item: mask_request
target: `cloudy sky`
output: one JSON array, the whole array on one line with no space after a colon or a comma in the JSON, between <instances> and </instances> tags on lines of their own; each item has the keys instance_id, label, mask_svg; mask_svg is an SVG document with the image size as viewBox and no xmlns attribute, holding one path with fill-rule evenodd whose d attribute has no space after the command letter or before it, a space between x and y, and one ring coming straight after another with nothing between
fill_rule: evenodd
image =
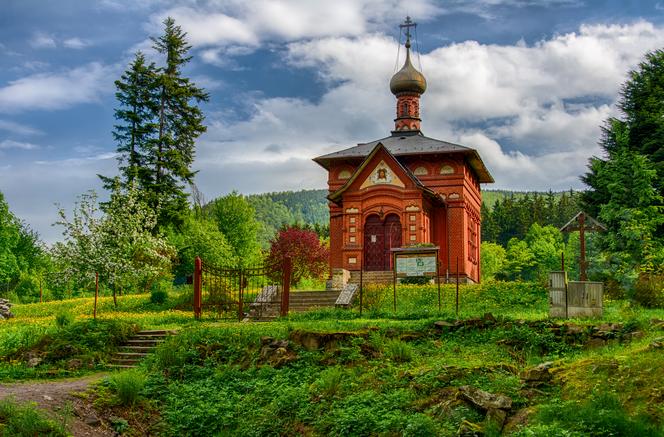
<instances>
[{"instance_id":1,"label":"cloudy sky","mask_svg":"<svg viewBox=\"0 0 664 437\"><path fill-rule=\"evenodd\" d=\"M245 193L325 187L326 173L310 160L315 156L386 136L393 126L394 99L387 84L397 67L398 23L409 13L418 23L419 62L430 86L422 99L422 131L427 135L477 148L497 182L484 188L535 190L582 188L579 178L590 155L598 154L599 127L606 118L616 114L615 104L622 81L648 50L664 47L664 1L626 0L317 0L97 0L3 0L0 15L0 187L14 212L50 242L58 239L55 202L69 209L77 195L89 189L100 189L97 174L112 175L117 171L112 136L115 81L138 49L153 57L149 37L160 35L162 19L172 15L187 33L194 57L185 73L210 92L211 101L203 106L208 131L197 143L197 184L208 200L235 189Z\"/></svg>"}]
</instances>

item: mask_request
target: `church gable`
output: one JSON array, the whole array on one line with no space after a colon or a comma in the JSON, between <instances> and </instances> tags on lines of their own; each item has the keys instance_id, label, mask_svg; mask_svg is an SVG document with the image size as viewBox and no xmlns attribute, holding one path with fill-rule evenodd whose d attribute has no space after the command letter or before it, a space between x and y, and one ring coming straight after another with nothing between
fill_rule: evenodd
<instances>
[{"instance_id":1,"label":"church gable","mask_svg":"<svg viewBox=\"0 0 664 437\"><path fill-rule=\"evenodd\" d=\"M338 201L344 192L349 191L363 190L380 186L395 187L404 189L409 188L414 188L420 185L413 175L398 162L380 142L375 147L346 183L343 187L328 196L331 201Z\"/></svg>"},{"instance_id":2,"label":"church gable","mask_svg":"<svg viewBox=\"0 0 664 437\"><path fill-rule=\"evenodd\" d=\"M378 164L374 166L370 173L364 180L359 188L360 190L378 185L390 185L405 188L405 184L384 160L381 160Z\"/></svg>"}]
</instances>

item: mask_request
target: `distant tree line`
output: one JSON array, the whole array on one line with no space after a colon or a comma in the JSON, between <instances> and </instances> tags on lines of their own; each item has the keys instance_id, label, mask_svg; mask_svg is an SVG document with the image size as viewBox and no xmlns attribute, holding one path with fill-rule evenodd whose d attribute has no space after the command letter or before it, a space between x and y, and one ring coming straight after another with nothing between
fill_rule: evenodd
<instances>
[{"instance_id":1,"label":"distant tree line","mask_svg":"<svg viewBox=\"0 0 664 437\"><path fill-rule=\"evenodd\" d=\"M571 190L567 192L555 193L551 191L547 193L529 192L518 196L512 193L500 198L491 206L483 204L481 209L482 219L482 241L497 243L505 246L513 238L524 239L533 224L544 226L549 225L559 228L568 222L579 210L581 193Z\"/></svg>"}]
</instances>

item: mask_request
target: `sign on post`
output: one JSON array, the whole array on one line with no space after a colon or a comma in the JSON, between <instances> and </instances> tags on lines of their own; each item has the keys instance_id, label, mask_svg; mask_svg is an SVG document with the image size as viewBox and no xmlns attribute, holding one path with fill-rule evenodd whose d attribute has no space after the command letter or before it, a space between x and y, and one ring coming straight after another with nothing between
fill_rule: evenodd
<instances>
[{"instance_id":1,"label":"sign on post","mask_svg":"<svg viewBox=\"0 0 664 437\"><path fill-rule=\"evenodd\" d=\"M438 302L439 312L441 309L441 296L440 291L439 264L438 259L439 247L434 246L430 247L417 247L395 248L391 249L393 256L393 267L394 277L393 281L394 303L394 310L396 313L397 295L396 290L398 278L419 277L431 277L436 278L438 293Z\"/></svg>"},{"instance_id":2,"label":"sign on post","mask_svg":"<svg viewBox=\"0 0 664 437\"><path fill-rule=\"evenodd\" d=\"M411 277L434 277L437 272L437 258L436 251L432 253L415 253L411 254L405 253L402 254L396 253L396 274L398 278Z\"/></svg>"}]
</instances>

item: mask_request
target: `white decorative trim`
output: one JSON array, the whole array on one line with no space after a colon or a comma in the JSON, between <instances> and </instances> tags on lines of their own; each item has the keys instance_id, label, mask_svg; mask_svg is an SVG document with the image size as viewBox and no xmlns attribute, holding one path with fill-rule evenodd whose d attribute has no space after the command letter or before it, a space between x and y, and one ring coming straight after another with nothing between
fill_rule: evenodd
<instances>
[{"instance_id":1,"label":"white decorative trim","mask_svg":"<svg viewBox=\"0 0 664 437\"><path fill-rule=\"evenodd\" d=\"M348 208L344 211L348 214L354 214L359 213L359 209L354 207L350 207L352 208Z\"/></svg>"},{"instance_id":2,"label":"white decorative trim","mask_svg":"<svg viewBox=\"0 0 664 437\"><path fill-rule=\"evenodd\" d=\"M408 212L419 212L420 210L420 208L416 205L410 205L405 208L405 210Z\"/></svg>"}]
</instances>

